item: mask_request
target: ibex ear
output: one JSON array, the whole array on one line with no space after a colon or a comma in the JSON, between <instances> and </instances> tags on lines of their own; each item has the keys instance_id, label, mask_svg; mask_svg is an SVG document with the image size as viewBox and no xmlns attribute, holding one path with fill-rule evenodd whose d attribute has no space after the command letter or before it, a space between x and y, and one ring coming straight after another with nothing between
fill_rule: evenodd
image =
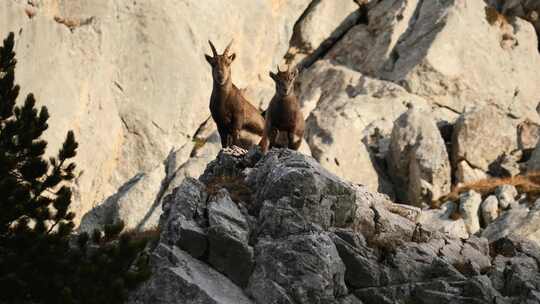
<instances>
[{"instance_id":1,"label":"ibex ear","mask_svg":"<svg viewBox=\"0 0 540 304\"><path fill-rule=\"evenodd\" d=\"M236 56L236 54L234 53L232 54L228 57L229 61L229 62L233 62L235 60Z\"/></svg>"},{"instance_id":2,"label":"ibex ear","mask_svg":"<svg viewBox=\"0 0 540 304\"><path fill-rule=\"evenodd\" d=\"M278 78L277 74L276 74L271 71L270 70L269 75L273 80L277 81L278 79Z\"/></svg>"},{"instance_id":3,"label":"ibex ear","mask_svg":"<svg viewBox=\"0 0 540 304\"><path fill-rule=\"evenodd\" d=\"M215 61L213 57L209 55L205 55L205 57L208 63L212 66L214 66L215 62Z\"/></svg>"}]
</instances>

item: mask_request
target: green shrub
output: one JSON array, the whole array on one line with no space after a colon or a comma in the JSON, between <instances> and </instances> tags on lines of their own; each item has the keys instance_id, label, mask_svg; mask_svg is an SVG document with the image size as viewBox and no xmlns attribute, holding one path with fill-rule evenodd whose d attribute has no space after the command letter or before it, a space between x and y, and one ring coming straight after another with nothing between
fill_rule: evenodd
<instances>
[{"instance_id":1,"label":"green shrub","mask_svg":"<svg viewBox=\"0 0 540 304\"><path fill-rule=\"evenodd\" d=\"M68 132L65 140L57 155L48 159L44 158L47 142L39 138L48 127L47 122L49 116L46 106L38 111L35 107L36 101L32 94L27 96L22 106L15 105L20 89L14 83L14 74L16 63L14 49L14 36L11 32L0 48L0 285L3 290L0 294L0 303L122 303L126 298L127 292L149 276L147 257L142 253L147 243L147 239L135 239L127 234L122 234L123 224L106 227L105 234L96 230L91 237L87 234L74 235L73 213L69 211L72 195L71 184L75 176L75 164L70 160L75 156L78 145L72 131Z\"/></svg>"}]
</instances>

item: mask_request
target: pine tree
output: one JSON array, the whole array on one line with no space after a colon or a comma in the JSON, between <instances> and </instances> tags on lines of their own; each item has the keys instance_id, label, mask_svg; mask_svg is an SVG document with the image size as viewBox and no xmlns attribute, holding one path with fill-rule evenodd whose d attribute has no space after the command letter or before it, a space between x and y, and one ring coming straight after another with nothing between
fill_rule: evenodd
<instances>
[{"instance_id":1,"label":"pine tree","mask_svg":"<svg viewBox=\"0 0 540 304\"><path fill-rule=\"evenodd\" d=\"M74 214L69 211L72 196L71 183L75 176L75 164L71 160L75 157L78 144L72 131L68 132L65 141L56 156L44 159L48 143L40 138L48 127L49 114L46 107L37 110L35 97L31 93L26 97L22 106L15 105L20 89L15 83L15 69L14 36L11 32L0 48L0 284L1 288L0 303L122 303L126 297L127 291L149 276L148 266L142 263L140 252L146 245L146 240L134 240L126 234L121 235L123 224L106 227L105 234L95 230L92 239L85 233L74 238Z\"/></svg>"}]
</instances>

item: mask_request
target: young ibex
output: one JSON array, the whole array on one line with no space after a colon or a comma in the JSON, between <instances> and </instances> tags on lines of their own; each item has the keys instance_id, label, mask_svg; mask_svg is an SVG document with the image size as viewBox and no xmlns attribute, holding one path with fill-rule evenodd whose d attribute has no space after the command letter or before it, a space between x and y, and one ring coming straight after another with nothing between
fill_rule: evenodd
<instances>
[{"instance_id":1,"label":"young ibex","mask_svg":"<svg viewBox=\"0 0 540 304\"><path fill-rule=\"evenodd\" d=\"M289 148L294 150L298 150L302 141L304 130L304 120L298 100L294 93L294 82L299 72L295 68L292 72L289 67L286 71L280 71L279 66L277 74L269 72L270 77L275 81L276 87L276 92L270 103L266 112L266 116L264 134L260 144L264 153L270 148L274 147Z\"/></svg>"},{"instance_id":2,"label":"young ibex","mask_svg":"<svg viewBox=\"0 0 540 304\"><path fill-rule=\"evenodd\" d=\"M227 46L223 54L219 55L211 41L209 41L213 56L205 55L206 59L212 68L213 84L213 88L210 101L210 109L212 117L216 123L219 134L221 139L222 147L229 147L233 145L248 149L252 146L257 144L263 133L264 127L264 119L259 110L252 105L243 95L241 91L232 83L231 74L231 64L234 60L236 56L234 53L229 55L229 53L232 42Z\"/></svg>"}]
</instances>

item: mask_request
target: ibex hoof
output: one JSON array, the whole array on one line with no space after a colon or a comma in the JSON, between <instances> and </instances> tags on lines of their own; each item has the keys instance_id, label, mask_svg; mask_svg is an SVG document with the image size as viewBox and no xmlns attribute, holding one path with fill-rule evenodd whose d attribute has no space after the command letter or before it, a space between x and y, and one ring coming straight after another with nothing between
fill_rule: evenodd
<instances>
[{"instance_id":1,"label":"ibex hoof","mask_svg":"<svg viewBox=\"0 0 540 304\"><path fill-rule=\"evenodd\" d=\"M234 146L227 147L222 150L223 152L223 153L236 157L241 157L247 154L248 152L247 150L237 146L233 145Z\"/></svg>"}]
</instances>

